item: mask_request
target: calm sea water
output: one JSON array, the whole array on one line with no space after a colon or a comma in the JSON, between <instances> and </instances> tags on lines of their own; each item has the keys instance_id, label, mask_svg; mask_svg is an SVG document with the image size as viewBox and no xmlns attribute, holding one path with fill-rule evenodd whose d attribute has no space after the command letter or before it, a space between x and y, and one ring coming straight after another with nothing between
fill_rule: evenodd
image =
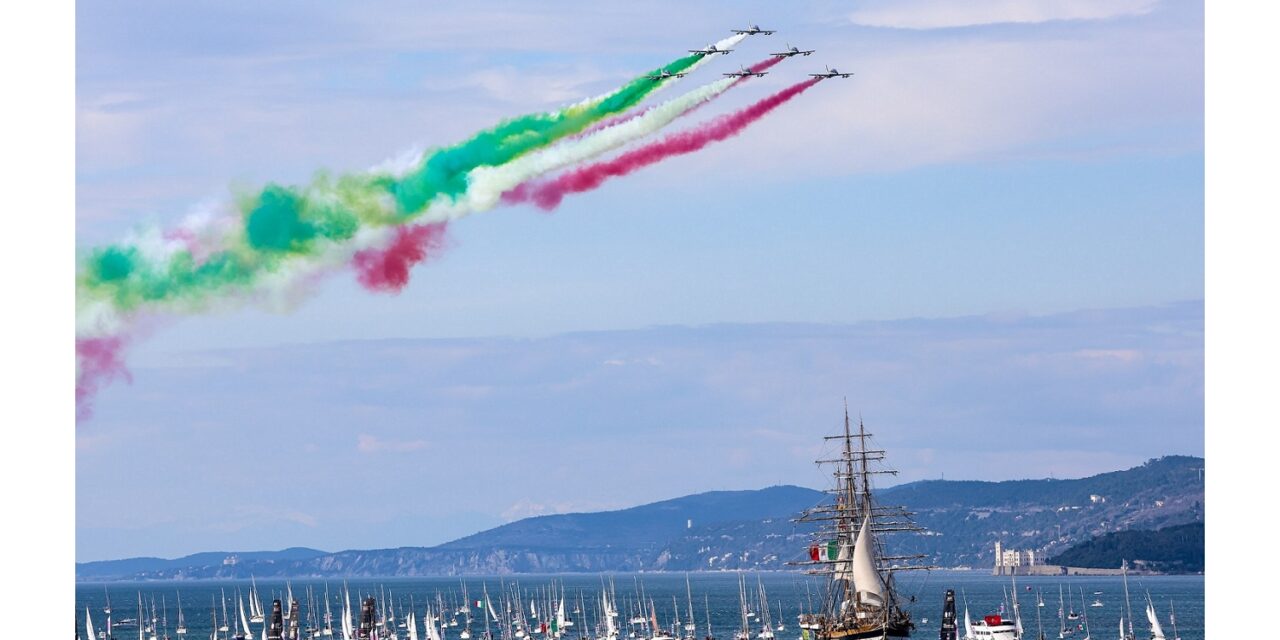
<instances>
[{"instance_id":1,"label":"calm sea water","mask_svg":"<svg viewBox=\"0 0 1280 640\"><path fill-rule=\"evenodd\" d=\"M687 616L684 574L625 574L435 578L347 579L355 607L358 593L378 595L384 588L402 611L412 600L421 619L424 607L441 593L447 603L461 603L462 581L474 600L486 585L495 600L504 587L516 584L527 594L556 581L567 594L566 610L573 610L579 590L584 594L587 623L592 625L602 580L613 580L622 621L640 588L655 602L660 624L669 626L677 605L682 623ZM86 605L92 611L95 628L100 630L105 623L104 606L109 596L114 620L137 617L137 597L165 605L171 637L177 616L177 601L180 596L190 639L203 640L210 636L212 606L221 618L221 598L226 597L228 609L234 616L236 593L248 595L249 581L196 582L82 583L76 587L77 622L82 635ZM1058 638L1058 587L1075 594L1068 608L1085 614L1094 640L1116 640L1120 616L1125 612L1121 577L1066 577L1019 577L1017 590L1027 639L1037 637L1036 609L1041 613L1046 638ZM944 590L956 589L959 613L963 617L963 596L974 619L999 610L1011 585L1009 578L994 577L983 572L932 571L903 573L896 578L904 600L915 598L908 606L917 627L912 638L938 638ZM1173 637L1169 622L1170 600L1176 613L1179 636L1184 640L1204 640L1204 576L1130 576L1129 585L1136 637L1149 638L1144 612L1146 593L1150 593L1168 637ZM704 635L708 609L715 637L728 640L740 625L738 574L732 573L689 574L699 637ZM785 631L776 632L778 640L800 640L796 616L819 602L824 584L818 578L790 573L746 573L749 588L754 589L759 578L767 593L775 627L780 606ZM323 611L322 599L327 584L337 629L343 580L293 580L292 589L303 608L303 624L307 619L306 589L309 585L316 595L318 610ZM284 581L259 580L257 584L269 614L271 597L283 597ZM115 637L122 640L137 638L137 627L115 628ZM445 628L445 640L458 640L462 626ZM1098 598L1104 607L1081 607L1080 592L1083 588L1086 605ZM1036 607L1036 591L1043 594L1045 607ZM483 622L473 624L473 638L478 638ZM574 627L566 637L577 640L580 627ZM752 621L753 634L759 632L759 622ZM1085 634L1078 631L1071 638L1082 640Z\"/></svg>"}]
</instances>

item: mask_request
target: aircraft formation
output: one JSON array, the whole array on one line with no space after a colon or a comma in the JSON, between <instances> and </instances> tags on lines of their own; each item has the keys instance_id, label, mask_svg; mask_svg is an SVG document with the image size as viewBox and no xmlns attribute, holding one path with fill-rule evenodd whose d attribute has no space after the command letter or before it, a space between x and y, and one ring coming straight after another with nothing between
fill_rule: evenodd
<instances>
[{"instance_id":1,"label":"aircraft formation","mask_svg":"<svg viewBox=\"0 0 1280 640\"><path fill-rule=\"evenodd\" d=\"M815 53L788 44L784 50L647 108L640 107L647 97L665 85L686 76L718 54L726 55L749 36L775 34L754 24L701 49L695 49L634 78L610 92L557 109L511 117L454 144L420 152L402 169L377 168L299 184L266 183L260 191L217 203L211 215L170 230L152 226L122 240L85 250L78 260L76 286L76 419L88 418L96 391L113 380L130 378L122 356L154 318L174 319L309 293L318 274L350 269L365 290L394 293L408 284L410 268L438 252L447 226L462 217L500 207L527 203L550 211L567 196L593 190L610 180L732 138L785 103L828 78L847 78L853 75L829 68L739 108L660 137L656 135L682 116L792 57ZM605 154L631 146L614 157Z\"/></svg>"},{"instance_id":2,"label":"aircraft formation","mask_svg":"<svg viewBox=\"0 0 1280 640\"><path fill-rule=\"evenodd\" d=\"M799 55L806 56L813 54L816 50L802 50L787 43L785 51L768 54L780 58L788 58ZM727 55L733 49L722 49L713 44L701 49L687 50L691 53L702 57L717 54ZM730 29L732 33L740 35L771 35L777 31L761 29L756 23L745 29ZM815 73L807 74L813 77L826 79L833 78L850 78L854 73L843 73L834 68L826 67L824 73ZM727 77L743 78L752 76L762 77L768 72L755 72L741 66L739 71L721 74ZM679 78L686 74L674 74L664 71L658 74L647 76L650 80L660 81L670 78Z\"/></svg>"}]
</instances>

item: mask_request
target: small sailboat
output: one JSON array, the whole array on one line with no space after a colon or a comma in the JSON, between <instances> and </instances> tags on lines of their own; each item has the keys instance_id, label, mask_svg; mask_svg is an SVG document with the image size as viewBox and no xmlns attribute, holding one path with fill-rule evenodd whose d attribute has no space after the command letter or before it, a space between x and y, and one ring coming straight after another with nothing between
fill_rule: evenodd
<instances>
[{"instance_id":1,"label":"small sailboat","mask_svg":"<svg viewBox=\"0 0 1280 640\"><path fill-rule=\"evenodd\" d=\"M1173 633L1173 640L1181 640L1177 630L1176 623L1176 619L1174 613L1173 602L1170 598L1170 622Z\"/></svg>"},{"instance_id":2,"label":"small sailboat","mask_svg":"<svg viewBox=\"0 0 1280 640\"><path fill-rule=\"evenodd\" d=\"M1082 587L1081 592L1081 598L1082 608L1080 616L1082 619L1082 624L1085 635L1083 640L1091 640L1091 635L1088 623L1088 618L1085 612L1084 603L1084 592Z\"/></svg>"},{"instance_id":3,"label":"small sailboat","mask_svg":"<svg viewBox=\"0 0 1280 640\"><path fill-rule=\"evenodd\" d=\"M183 637L187 632L184 616L181 604L180 591L177 597L177 604L178 608L176 634Z\"/></svg>"},{"instance_id":4,"label":"small sailboat","mask_svg":"<svg viewBox=\"0 0 1280 640\"><path fill-rule=\"evenodd\" d=\"M1148 591L1147 600L1146 615L1150 626L1151 636L1151 640L1166 640L1164 633L1159 621Z\"/></svg>"},{"instance_id":5,"label":"small sailboat","mask_svg":"<svg viewBox=\"0 0 1280 640\"><path fill-rule=\"evenodd\" d=\"M265 615L259 592L256 588L256 579L251 575L251 590L249 596L249 621L256 624L264 623Z\"/></svg>"}]
</instances>

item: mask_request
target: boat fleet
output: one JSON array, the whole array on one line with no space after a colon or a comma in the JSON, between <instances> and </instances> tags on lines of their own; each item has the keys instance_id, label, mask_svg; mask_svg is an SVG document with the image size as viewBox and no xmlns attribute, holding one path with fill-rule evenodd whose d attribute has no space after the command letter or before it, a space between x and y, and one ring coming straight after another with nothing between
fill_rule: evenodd
<instances>
[{"instance_id":1,"label":"boat fleet","mask_svg":"<svg viewBox=\"0 0 1280 640\"><path fill-rule=\"evenodd\" d=\"M618 597L614 579L602 579L599 590L567 589L558 581L533 589L522 589L519 582L502 580L493 594L486 582L477 593L470 592L464 580L457 592L435 592L430 602L419 602L380 586L376 593L355 593L344 583L340 593L331 594L327 585L320 591L308 586L298 598L290 584L265 608L255 580L246 594L221 592L208 606L208 640L714 640L709 599L705 593L698 613L691 585L686 575L684 599L673 596L669 606L647 594L643 581L636 577L633 594ZM187 620L193 613L176 592L174 616L171 620L167 596L144 598L140 592L128 618L112 610L109 593L96 626L92 609L86 606L82 625L77 615L76 640L196 640L187 627ZM746 574L740 574L740 627L734 635L736 640L773 640L786 629L780 602L771 604L762 580L756 575L755 585L749 585Z\"/></svg>"},{"instance_id":2,"label":"boat fleet","mask_svg":"<svg viewBox=\"0 0 1280 640\"><path fill-rule=\"evenodd\" d=\"M954 618L954 591L947 590L944 605L944 622L939 640L1047 640L1044 617L1041 611L1047 605L1041 591L1036 591L1036 634L1029 637L1025 631L1015 575L1012 579L1012 588L1004 590L1004 601L998 610L975 620L971 617L966 597L964 608L963 637L957 625L947 626L945 622L949 610ZM1084 590L1079 591L1080 612L1074 609L1074 595L1064 596L1064 590L1060 584L1057 615L1058 627L1057 640L1077 639L1092 640L1092 633L1086 611ZM1169 622L1172 634L1167 636L1151 596L1147 591L1145 612L1150 640L1180 640L1172 599L1169 603ZM1116 640L1137 640L1125 564L1122 568L1124 596L1124 610L1119 620ZM1104 606L1100 598L1096 598L1088 607L1093 608ZM1102 592L1093 592L1097 597Z\"/></svg>"},{"instance_id":3,"label":"boat fleet","mask_svg":"<svg viewBox=\"0 0 1280 640\"><path fill-rule=\"evenodd\" d=\"M632 593L619 598L613 578L601 577L599 589L568 589L558 581L533 589L522 589L518 581L500 580L495 594L485 582L478 593L469 592L466 581L448 595L437 590L426 603L379 587L376 593L355 593L344 583L340 594L308 587L302 594L306 611L288 582L266 610L256 582L251 580L247 594L223 592L209 604L210 640L700 640L714 640L708 596L704 594L700 617L687 574L683 602L674 594L669 605L648 594L637 576ZM924 555L887 555L884 537L898 533L923 531L904 507L879 504L873 492L873 477L897 472L884 465L885 452L868 446L870 435L860 420L855 431L846 406L843 433L825 438L839 447L834 458L817 461L820 466L832 466L833 500L803 512L795 521L817 524L801 560L789 563L821 578L817 597L806 580L807 608L802 602L797 620L799 640L866 640L908 637L916 627L909 610L916 597L900 595L896 577L902 572L937 568L923 564ZM1048 606L1042 590L1035 591L1035 636L1028 635L1015 574L998 609L975 619L971 614L967 596L962 590L963 618L958 615L954 589L945 590L939 640L1047 640L1043 610ZM155 640L190 640L186 622L191 606L184 610L181 594L175 594L176 616L171 631L167 596L145 600L139 592L134 617L114 617L109 598L102 610L103 627L95 626L90 608L85 607L83 638L89 640ZM759 575L752 585L741 571L738 577L739 612L732 640L779 640L786 629L781 602L771 602ZM1097 590L1088 606L1084 591L1058 587L1057 640L1093 640L1090 620L1086 610L1105 606ZM1172 635L1167 637L1150 592L1146 594L1145 611L1150 640L1180 640L1171 600L1168 619ZM1124 605L1116 640L1136 640L1126 564L1122 566ZM77 615L77 640L83 636Z\"/></svg>"}]
</instances>

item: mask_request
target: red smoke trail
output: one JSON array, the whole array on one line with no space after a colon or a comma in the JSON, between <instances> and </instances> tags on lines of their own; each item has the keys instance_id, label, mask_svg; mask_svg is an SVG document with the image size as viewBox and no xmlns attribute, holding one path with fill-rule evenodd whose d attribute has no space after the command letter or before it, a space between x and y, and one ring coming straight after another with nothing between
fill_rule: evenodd
<instances>
[{"instance_id":1,"label":"red smoke trail","mask_svg":"<svg viewBox=\"0 0 1280 640\"><path fill-rule=\"evenodd\" d=\"M735 135L776 108L819 82L823 78L812 78L780 91L734 113L719 117L693 130L670 135L662 139L623 154L612 160L584 166L566 173L550 181L539 183L525 183L503 194L503 202L512 203L532 201L541 208L548 210L555 208L567 194L584 192L598 187L609 178L622 176L670 157L694 152L713 142L721 141Z\"/></svg>"},{"instance_id":2,"label":"red smoke trail","mask_svg":"<svg viewBox=\"0 0 1280 640\"><path fill-rule=\"evenodd\" d=\"M397 227L393 242L385 248L364 250L356 253L351 263L357 271L357 278L361 285L370 290L397 293L408 283L410 268L443 248L447 225L443 223Z\"/></svg>"},{"instance_id":3,"label":"red smoke trail","mask_svg":"<svg viewBox=\"0 0 1280 640\"><path fill-rule=\"evenodd\" d=\"M608 118L569 138L571 140L576 140L606 128L626 122L647 113L655 107L650 106L646 109ZM765 71L785 59L784 57L769 57L747 68L753 73L757 73ZM734 86L748 79L754 76L745 76L737 79ZM688 111L683 116L696 110L707 102L702 102ZM717 97L722 94L716 94Z\"/></svg>"},{"instance_id":4,"label":"red smoke trail","mask_svg":"<svg viewBox=\"0 0 1280 640\"><path fill-rule=\"evenodd\" d=\"M92 410L91 400L100 386L116 377L121 377L131 382L131 376L125 367L120 353L125 343L121 336L87 339L77 339L75 345L77 364L77 372L75 393L77 420L91 418Z\"/></svg>"}]
</instances>

